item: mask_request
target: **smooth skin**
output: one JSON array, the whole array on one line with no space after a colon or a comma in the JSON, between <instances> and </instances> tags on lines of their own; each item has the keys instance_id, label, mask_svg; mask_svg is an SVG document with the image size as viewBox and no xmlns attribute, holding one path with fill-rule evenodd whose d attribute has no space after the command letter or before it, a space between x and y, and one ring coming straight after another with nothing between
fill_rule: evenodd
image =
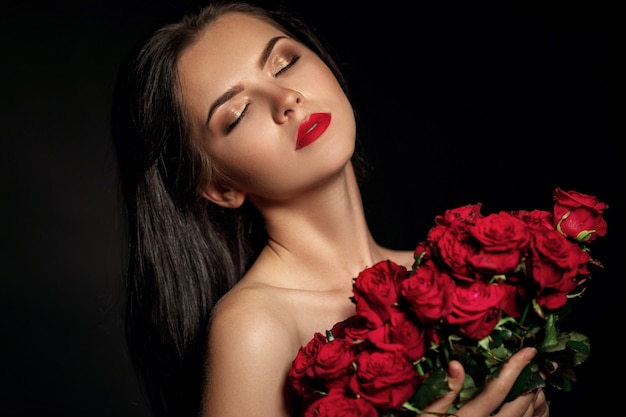
<instances>
[{"instance_id":1,"label":"smooth skin","mask_svg":"<svg viewBox=\"0 0 626 417\"><path fill-rule=\"evenodd\" d=\"M226 208L238 208L246 198L257 207L266 221L269 241L247 274L214 308L209 333L202 417L285 417L299 415L298 404L287 377L290 366L300 347L306 344L316 332L323 332L356 312L351 299L353 278L363 269L385 259L410 267L413 261L412 252L391 250L377 245L368 228L355 175L350 160L354 151L356 134L354 113L350 103L331 71L314 53L266 22L244 14L230 12L206 28L203 33L181 56L178 65L183 102L190 120L194 137L217 169L217 176L206 186L203 196ZM497 408L533 352L520 351L504 368L500 377L482 394L457 413L459 417L487 417ZM547 417L549 413L543 392L523 396L504 406L496 415L500 417ZM326 131L309 146L296 150L295 145L299 125L313 113L330 112L332 120ZM427 408L433 412L444 412L462 386L464 371L458 362L450 366L450 385L453 391Z\"/></svg>"}]
</instances>

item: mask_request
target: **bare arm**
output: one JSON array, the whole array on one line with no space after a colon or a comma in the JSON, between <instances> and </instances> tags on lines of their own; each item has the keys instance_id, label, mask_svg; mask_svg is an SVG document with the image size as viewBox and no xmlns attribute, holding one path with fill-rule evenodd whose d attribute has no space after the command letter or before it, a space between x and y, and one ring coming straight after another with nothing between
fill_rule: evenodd
<instances>
[{"instance_id":1,"label":"bare arm","mask_svg":"<svg viewBox=\"0 0 626 417\"><path fill-rule=\"evenodd\" d=\"M288 370L291 363L288 358L295 357L292 335L284 317L272 313L271 309L261 308L252 299L250 304L240 303L235 307L221 308L214 317L209 334L207 363L202 417L226 417L257 416L286 417L294 415L288 400L294 396L288 394L291 387L287 379Z\"/></svg>"}]
</instances>

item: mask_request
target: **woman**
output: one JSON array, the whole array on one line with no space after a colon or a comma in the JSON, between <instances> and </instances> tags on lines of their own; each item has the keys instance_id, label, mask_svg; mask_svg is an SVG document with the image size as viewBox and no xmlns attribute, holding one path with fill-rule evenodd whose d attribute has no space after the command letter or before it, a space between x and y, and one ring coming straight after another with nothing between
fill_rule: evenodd
<instances>
[{"instance_id":1,"label":"woman","mask_svg":"<svg viewBox=\"0 0 626 417\"><path fill-rule=\"evenodd\" d=\"M363 269L385 259L411 267L413 251L390 250L377 244L367 226L357 181L356 130L354 113L339 69L308 28L293 18L240 3L211 4L155 32L141 47L120 79L115 116L120 172L129 221L128 331L133 360L145 383L156 415L251 416L298 416L299 402L286 376L298 349L314 335L353 314L352 279ZM498 381L458 412L458 417L487 416L497 409L520 371L535 352L525 349L511 359ZM505 404L496 416L549 416L544 394L536 391ZM427 407L430 412L444 412L462 385L464 372L460 364L453 362L449 370L451 393Z\"/></svg>"}]
</instances>

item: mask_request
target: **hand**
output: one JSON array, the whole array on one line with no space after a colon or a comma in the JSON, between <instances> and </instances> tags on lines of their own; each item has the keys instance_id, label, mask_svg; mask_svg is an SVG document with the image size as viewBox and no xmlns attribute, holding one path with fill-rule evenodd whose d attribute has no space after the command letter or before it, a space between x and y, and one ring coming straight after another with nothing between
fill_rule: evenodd
<instances>
[{"instance_id":1,"label":"hand","mask_svg":"<svg viewBox=\"0 0 626 417\"><path fill-rule=\"evenodd\" d=\"M549 408L543 390L539 389L533 392L521 395L501 407L496 414L491 414L500 407L521 371L538 352L533 348L525 348L513 355L507 363L502 366L499 376L485 386L482 392L468 402L456 412L455 417L549 417ZM448 381L451 391L429 405L426 409L429 413L424 413L419 417L436 417L444 415L462 388L465 375L464 369L460 362L452 361L449 366L448 373Z\"/></svg>"}]
</instances>

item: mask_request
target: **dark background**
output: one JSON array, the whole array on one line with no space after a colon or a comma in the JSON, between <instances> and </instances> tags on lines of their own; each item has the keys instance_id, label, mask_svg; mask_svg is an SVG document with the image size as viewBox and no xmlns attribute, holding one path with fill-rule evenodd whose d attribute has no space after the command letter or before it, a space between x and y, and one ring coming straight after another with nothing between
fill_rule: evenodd
<instances>
[{"instance_id":1,"label":"dark background","mask_svg":"<svg viewBox=\"0 0 626 417\"><path fill-rule=\"evenodd\" d=\"M363 192L373 233L385 245L407 249L423 238L435 215L446 209L483 201L483 212L534 208L551 209L551 194L557 186L595 195L611 206L605 214L609 235L593 244L592 254L606 265L594 274L592 284L569 318L572 327L592 337L592 356L578 368L573 393L553 393L552 417L594 415L606 407L620 411L621 398L611 392L623 382L618 341L621 337L619 287L624 246L625 174L623 92L617 78L624 76L617 59L625 51L618 41L616 12L599 3L538 6L527 2L447 1L412 5L410 10L394 1L371 7L330 2L286 2L319 32L339 58L349 82L366 154L375 167ZM0 416L148 416L146 404L130 368L122 332L121 230L118 216L114 158L110 141L109 109L117 68L135 42L164 18L191 1L116 1L7 2L0 15L1 55L2 128L0 216ZM592 376L592 365L602 371Z\"/></svg>"}]
</instances>

